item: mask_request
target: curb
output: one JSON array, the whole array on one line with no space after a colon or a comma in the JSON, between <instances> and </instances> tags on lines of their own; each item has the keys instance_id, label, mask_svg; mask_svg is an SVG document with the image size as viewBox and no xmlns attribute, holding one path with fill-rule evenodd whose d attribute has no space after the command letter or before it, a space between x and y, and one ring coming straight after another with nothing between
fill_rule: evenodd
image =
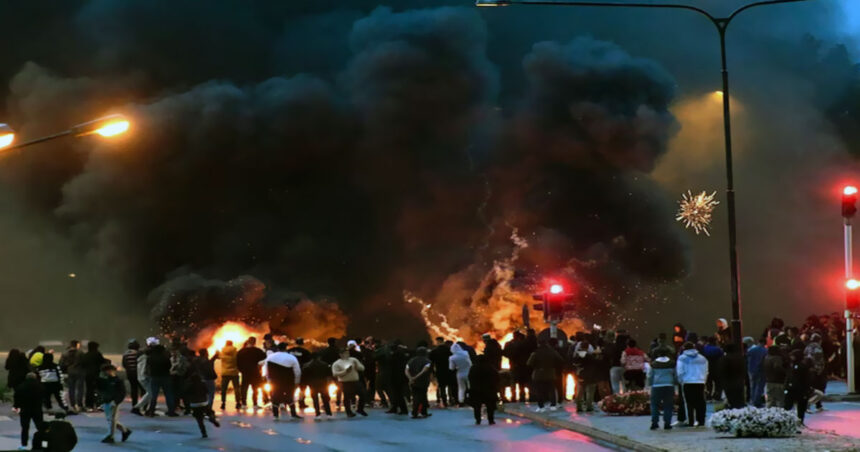
<instances>
[{"instance_id":1,"label":"curb","mask_svg":"<svg viewBox=\"0 0 860 452\"><path fill-rule=\"evenodd\" d=\"M667 449L658 448L645 443L632 440L624 436L612 434L602 430L567 420L549 418L524 410L513 409L503 404L499 411L509 414L528 419L548 427L570 430L585 435L603 442L638 452L666 452Z\"/></svg>"},{"instance_id":2,"label":"curb","mask_svg":"<svg viewBox=\"0 0 860 452\"><path fill-rule=\"evenodd\" d=\"M828 402L860 402L860 394L834 394L830 395L826 395L821 401Z\"/></svg>"}]
</instances>

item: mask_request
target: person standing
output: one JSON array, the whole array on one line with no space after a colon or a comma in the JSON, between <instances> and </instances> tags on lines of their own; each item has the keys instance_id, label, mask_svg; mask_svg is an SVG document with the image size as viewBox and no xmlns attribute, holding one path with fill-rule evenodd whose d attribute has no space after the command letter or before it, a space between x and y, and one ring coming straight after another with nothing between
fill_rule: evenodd
<instances>
[{"instance_id":1,"label":"person standing","mask_svg":"<svg viewBox=\"0 0 860 452\"><path fill-rule=\"evenodd\" d=\"M728 323L726 319L722 318L718 318L716 322L717 329L715 333L715 338L717 339L718 345L724 347L730 343L731 343L731 330Z\"/></svg>"},{"instance_id":2,"label":"person standing","mask_svg":"<svg viewBox=\"0 0 860 452\"><path fill-rule=\"evenodd\" d=\"M686 342L683 347L683 351L676 364L676 374L683 390L687 411L687 421L689 426L704 426L706 413L705 387L708 371L708 360L698 352L692 342Z\"/></svg>"},{"instance_id":3,"label":"person standing","mask_svg":"<svg viewBox=\"0 0 860 452\"><path fill-rule=\"evenodd\" d=\"M131 396L131 401L132 407L137 406L139 394L142 389L141 384L139 379L138 364L140 353L140 345L134 338L128 343L126 352L122 355L122 366L125 370L127 379L129 383Z\"/></svg>"},{"instance_id":4,"label":"person standing","mask_svg":"<svg viewBox=\"0 0 860 452\"><path fill-rule=\"evenodd\" d=\"M454 372L456 378L458 391L457 398L459 406L464 406L466 399L466 393L469 388L469 382L468 377L472 362L467 352L461 348L460 344L454 343L451 347L451 355L449 358L449 369ZM487 364L492 366L492 362Z\"/></svg>"},{"instance_id":5,"label":"person standing","mask_svg":"<svg viewBox=\"0 0 860 452\"><path fill-rule=\"evenodd\" d=\"M588 412L594 412L594 397L597 385L600 378L599 370L599 363L594 353L594 348L589 344L589 339L585 339L577 344L574 350L572 362L576 370L576 374L578 386L575 397L577 413Z\"/></svg>"},{"instance_id":6,"label":"person standing","mask_svg":"<svg viewBox=\"0 0 860 452\"><path fill-rule=\"evenodd\" d=\"M427 356L428 352L426 347L417 347L416 354L408 363L404 370L406 376L408 380L412 394L412 418L416 420L419 416L425 418L432 415L428 412L428 407L429 403L427 394L430 382L432 370L432 363Z\"/></svg>"},{"instance_id":7,"label":"person standing","mask_svg":"<svg viewBox=\"0 0 860 452\"><path fill-rule=\"evenodd\" d=\"M613 394L620 394L628 391L624 379L624 373L625 369L621 361L622 356L629 338L624 330L619 330L616 332L614 345L610 347L612 349L607 351L611 366L610 369L610 383L612 388Z\"/></svg>"},{"instance_id":8,"label":"person standing","mask_svg":"<svg viewBox=\"0 0 860 452\"><path fill-rule=\"evenodd\" d=\"M61 356L59 365L61 370L68 377L66 378L68 389L68 400L70 408L76 412L83 410L85 389L85 372L81 364L82 353L80 349L81 345L79 340L71 340L68 348Z\"/></svg>"},{"instance_id":9,"label":"person standing","mask_svg":"<svg viewBox=\"0 0 860 452\"><path fill-rule=\"evenodd\" d=\"M327 389L328 382L332 377L331 366L321 359L321 354L315 354L308 363L303 366L302 371L302 384L310 388L313 406L317 417L321 416L320 400L321 398L323 409L327 416L332 416L330 401L330 396Z\"/></svg>"},{"instance_id":10,"label":"person standing","mask_svg":"<svg viewBox=\"0 0 860 452\"><path fill-rule=\"evenodd\" d=\"M787 374L787 365L782 352L778 345L774 345L767 350L768 354L763 363L763 370L765 375L766 385L766 407L771 408L776 407L783 408L785 404L785 385Z\"/></svg>"},{"instance_id":11,"label":"person standing","mask_svg":"<svg viewBox=\"0 0 860 452\"><path fill-rule=\"evenodd\" d=\"M797 349L790 352L791 365L788 375L785 394L785 400L784 409L790 410L797 406L797 416L802 426L804 422L808 404L808 395L810 391L812 378L811 373L812 363L810 359L805 358L802 350Z\"/></svg>"},{"instance_id":12,"label":"person standing","mask_svg":"<svg viewBox=\"0 0 860 452\"><path fill-rule=\"evenodd\" d=\"M221 427L217 419L214 412L211 408L212 398L214 395L214 380L213 382L211 394L208 386L201 377L200 373L195 371L191 373L188 379L187 384L183 391L192 410L192 414L196 421L202 438L208 438L207 432L204 422L204 418L208 419L215 427ZM201 350L206 352L206 349ZM206 361L209 362L207 357Z\"/></svg>"},{"instance_id":13,"label":"person standing","mask_svg":"<svg viewBox=\"0 0 860 452\"><path fill-rule=\"evenodd\" d=\"M486 355L490 365L494 366L497 370L501 370L501 364L503 356L503 351L499 342L488 333L482 334L482 339L485 345L483 354Z\"/></svg>"},{"instance_id":14,"label":"person standing","mask_svg":"<svg viewBox=\"0 0 860 452\"><path fill-rule=\"evenodd\" d=\"M726 356L721 358L718 370L721 379L723 383L727 401L727 407L731 409L737 409L744 408L746 404L744 397L744 390L745 376L747 375L746 362L744 357L738 349L738 345L734 343L728 343L726 346Z\"/></svg>"},{"instance_id":15,"label":"person standing","mask_svg":"<svg viewBox=\"0 0 860 452\"><path fill-rule=\"evenodd\" d=\"M38 432L44 429L44 423L42 407L43 403L44 393L42 385L39 381L36 373L30 372L25 375L24 381L15 387L13 405L13 407L19 410L21 430L21 449L26 449L29 441L29 428L31 421L35 426ZM26 357L22 355L26 363Z\"/></svg>"},{"instance_id":16,"label":"person standing","mask_svg":"<svg viewBox=\"0 0 860 452\"><path fill-rule=\"evenodd\" d=\"M706 396L708 400L722 401L723 385L721 375L719 371L721 365L720 362L725 355L723 349L719 346L717 337L712 336L707 338L707 343L702 351L702 355L707 359L709 368L708 375L708 379L706 383Z\"/></svg>"},{"instance_id":17,"label":"person standing","mask_svg":"<svg viewBox=\"0 0 860 452\"><path fill-rule=\"evenodd\" d=\"M389 381L390 389L390 397L391 403L389 412L395 413L399 415L404 415L408 414L407 404L406 403L408 387L408 381L401 370L406 366L409 360L409 355L407 347L398 339L393 342L391 353Z\"/></svg>"},{"instance_id":18,"label":"person standing","mask_svg":"<svg viewBox=\"0 0 860 452\"><path fill-rule=\"evenodd\" d=\"M287 352L287 344L283 342L277 345L278 351L267 356L263 364L264 372L271 387L271 399L273 416L276 422L279 418L281 404L288 406L292 418L302 419L297 413L294 398L294 393L301 380L301 368L296 357Z\"/></svg>"},{"instance_id":19,"label":"person standing","mask_svg":"<svg viewBox=\"0 0 860 452\"><path fill-rule=\"evenodd\" d=\"M207 408L211 411L213 407L216 390L216 386L217 374L214 368L214 358L210 358L207 349L201 348L192 363L194 370L200 377L201 381L206 389L207 399L208 403ZM194 407L192 405L192 412Z\"/></svg>"},{"instance_id":20,"label":"person standing","mask_svg":"<svg viewBox=\"0 0 860 452\"><path fill-rule=\"evenodd\" d=\"M95 411L96 405L96 397L97 391L96 389L101 369L101 367L106 361L99 349L99 344L94 341L87 342L87 351L81 358L81 364L85 373L86 390L85 405L90 411Z\"/></svg>"},{"instance_id":21,"label":"person standing","mask_svg":"<svg viewBox=\"0 0 860 452\"><path fill-rule=\"evenodd\" d=\"M361 345L362 361L366 369L364 373L365 377L366 385L363 389L368 396L368 403L371 407L375 405L375 399L377 392L376 375L377 377L377 367L375 357L375 353L376 344L373 337L368 336L363 341ZM383 394L380 394L380 401L383 405L387 406L386 400Z\"/></svg>"},{"instance_id":22,"label":"person standing","mask_svg":"<svg viewBox=\"0 0 860 452\"><path fill-rule=\"evenodd\" d=\"M311 353L308 349L304 347L304 340L301 336L295 339L295 346L287 350L287 352L295 356L302 368L311 360ZM302 384L298 385L299 393L299 408L303 411L306 407L305 397L306 391L306 385Z\"/></svg>"},{"instance_id":23,"label":"person standing","mask_svg":"<svg viewBox=\"0 0 860 452\"><path fill-rule=\"evenodd\" d=\"M810 384L814 394L810 402L815 404L815 409L820 411L824 409L821 401L823 398L827 382L826 363L821 335L817 333L811 335L810 340L804 351L804 355L812 364L810 371L810 375L811 379Z\"/></svg>"},{"instance_id":24,"label":"person standing","mask_svg":"<svg viewBox=\"0 0 860 452\"><path fill-rule=\"evenodd\" d=\"M497 403L497 389L499 386L499 371L495 369L485 356L479 356L469 370L470 402L473 408L474 416L476 425L480 425L482 416L482 406L486 408L488 422L491 426L495 424L494 415Z\"/></svg>"},{"instance_id":25,"label":"person standing","mask_svg":"<svg viewBox=\"0 0 860 452\"><path fill-rule=\"evenodd\" d=\"M144 351L138 353L136 366L138 382L142 387L144 392L139 402L133 405L131 412L132 414L143 415L142 409L145 411L151 399L151 380L149 376L148 361L148 356ZM150 337L146 339L145 343L148 349L155 338Z\"/></svg>"},{"instance_id":26,"label":"person standing","mask_svg":"<svg viewBox=\"0 0 860 452\"><path fill-rule=\"evenodd\" d=\"M441 337L436 337L436 345L429 354L429 358L433 364L434 373L437 381L437 392L436 394L437 404L442 407L447 407L452 399L452 393L454 381L454 374L449 367L449 358L451 355L450 347L445 345L445 340Z\"/></svg>"},{"instance_id":27,"label":"person standing","mask_svg":"<svg viewBox=\"0 0 860 452\"><path fill-rule=\"evenodd\" d=\"M163 391L167 407L167 416L172 417L179 416L175 411L176 410L173 386L170 376L171 363L169 354L165 347L161 344L157 338L151 338L146 341L152 343L150 347L146 352L147 356L147 367L150 380L150 389L147 394L150 398L148 407L145 414L149 417L154 417L159 392Z\"/></svg>"},{"instance_id":28,"label":"person standing","mask_svg":"<svg viewBox=\"0 0 860 452\"><path fill-rule=\"evenodd\" d=\"M654 359L651 371L648 377L648 384L651 388L650 400L651 404L651 430L655 430L659 428L658 421L662 411L664 429L668 430L672 429L672 416L674 408L674 401L676 378L676 373L675 364L670 357L667 350L657 349L655 353L656 358Z\"/></svg>"},{"instance_id":29,"label":"person standing","mask_svg":"<svg viewBox=\"0 0 860 452\"><path fill-rule=\"evenodd\" d=\"M98 395L103 404L103 408L108 425L108 435L100 442L111 444L115 442L114 436L117 429L121 432L121 441L126 442L132 432L131 430L119 422L119 406L125 398L126 394L125 385L121 379L116 375L116 367L110 364L103 364L101 368L101 372L97 381Z\"/></svg>"},{"instance_id":30,"label":"person standing","mask_svg":"<svg viewBox=\"0 0 860 452\"><path fill-rule=\"evenodd\" d=\"M649 360L643 351L637 347L637 342L633 339L629 339L627 343L627 347L622 353L621 362L624 367L624 378L630 385L632 390L640 390L645 388L645 365Z\"/></svg>"},{"instance_id":31,"label":"person standing","mask_svg":"<svg viewBox=\"0 0 860 452\"><path fill-rule=\"evenodd\" d=\"M750 400L754 407L761 408L765 405L764 395L766 380L764 365L768 352L766 346L767 337L761 337L756 345L750 346L746 352L747 366L750 384ZM751 343L751 337L749 342Z\"/></svg>"},{"instance_id":32,"label":"person standing","mask_svg":"<svg viewBox=\"0 0 860 452\"><path fill-rule=\"evenodd\" d=\"M260 366L260 362L264 361L267 356L266 352L256 346L256 338L252 336L247 339L243 345L242 349L237 352L236 359L238 369L241 374L241 387L238 392L237 401L237 407L243 405L253 406L255 410L259 408L258 403L258 393L262 390L263 382ZM251 394L252 404L247 404L248 389L251 389L250 396ZM236 391L234 384L234 392Z\"/></svg>"},{"instance_id":33,"label":"person standing","mask_svg":"<svg viewBox=\"0 0 860 452\"><path fill-rule=\"evenodd\" d=\"M13 348L9 352L5 364L5 368L8 372L7 379L7 388L14 389L24 381L28 372L30 371L29 364L25 355L18 349Z\"/></svg>"},{"instance_id":34,"label":"person standing","mask_svg":"<svg viewBox=\"0 0 860 452\"><path fill-rule=\"evenodd\" d=\"M221 373L221 410L226 410L226 404L227 392L231 382L234 392L235 406L236 410L241 410L243 402L241 399L241 390L237 357L237 350L234 346L232 341L228 340L220 351L216 352L216 359L220 359Z\"/></svg>"},{"instance_id":35,"label":"person standing","mask_svg":"<svg viewBox=\"0 0 860 452\"><path fill-rule=\"evenodd\" d=\"M51 410L52 408L51 397L53 396L62 410L67 414L70 412L64 401L62 395L62 376L58 366L54 362L54 354L45 352L42 363L37 370L41 381L43 385L44 395L44 404L46 409Z\"/></svg>"},{"instance_id":36,"label":"person standing","mask_svg":"<svg viewBox=\"0 0 860 452\"><path fill-rule=\"evenodd\" d=\"M191 360L188 354L191 351L187 349L187 344L177 341L172 344L170 356L170 378L173 386L174 398L174 405L178 407L179 401L182 400L182 406L185 415L191 414L191 408L185 395L184 391L187 379L191 371Z\"/></svg>"},{"instance_id":37,"label":"person standing","mask_svg":"<svg viewBox=\"0 0 860 452\"><path fill-rule=\"evenodd\" d=\"M363 393L359 388L359 372L363 371L364 367L358 359L351 357L348 349L343 349L340 354L340 358L332 365L332 374L340 381L344 394L344 406L348 417L354 417L351 407L352 403L357 395L358 399L356 412L364 416L368 416L363 407L365 403Z\"/></svg>"},{"instance_id":38,"label":"person standing","mask_svg":"<svg viewBox=\"0 0 860 452\"><path fill-rule=\"evenodd\" d=\"M546 340L540 340L537 350L531 355L527 363L529 367L533 369L532 378L532 383L535 393L535 397L538 403L538 408L534 411L539 412L544 412L544 405L549 401L551 410L557 410L555 392L554 388L557 371L563 364L563 358L550 345Z\"/></svg>"}]
</instances>

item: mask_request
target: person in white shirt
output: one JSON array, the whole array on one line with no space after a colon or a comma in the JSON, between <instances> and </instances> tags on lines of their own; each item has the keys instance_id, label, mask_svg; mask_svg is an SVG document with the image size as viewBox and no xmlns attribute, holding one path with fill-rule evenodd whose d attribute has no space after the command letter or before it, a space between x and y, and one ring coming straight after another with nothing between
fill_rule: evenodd
<instances>
[{"instance_id":1,"label":"person in white shirt","mask_svg":"<svg viewBox=\"0 0 860 452\"><path fill-rule=\"evenodd\" d=\"M271 398L273 415L276 421L279 419L280 404L288 405L292 418L302 419L297 413L294 398L295 388L299 385L301 377L301 367L296 357L286 351L287 347L287 343L280 343L278 347L277 351L267 356L265 360L261 362L265 374L271 387Z\"/></svg>"}]
</instances>

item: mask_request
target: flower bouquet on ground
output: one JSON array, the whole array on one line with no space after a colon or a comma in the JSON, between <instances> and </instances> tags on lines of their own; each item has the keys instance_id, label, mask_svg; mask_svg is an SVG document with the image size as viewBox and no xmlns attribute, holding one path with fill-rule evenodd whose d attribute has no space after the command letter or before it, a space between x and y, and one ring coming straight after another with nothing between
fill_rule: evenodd
<instances>
[{"instance_id":1,"label":"flower bouquet on ground","mask_svg":"<svg viewBox=\"0 0 860 452\"><path fill-rule=\"evenodd\" d=\"M709 422L711 428L718 432L733 434L738 437L770 438L781 437L788 437L796 435L799 421L794 412L778 408L760 408L748 407L740 409L728 409L717 412L711 418Z\"/></svg>"},{"instance_id":2,"label":"flower bouquet on ground","mask_svg":"<svg viewBox=\"0 0 860 452\"><path fill-rule=\"evenodd\" d=\"M622 394L615 394L609 395L604 398L598 403L598 407L604 412L610 414L630 416L646 415L650 414L650 394L646 391L635 391Z\"/></svg>"}]
</instances>

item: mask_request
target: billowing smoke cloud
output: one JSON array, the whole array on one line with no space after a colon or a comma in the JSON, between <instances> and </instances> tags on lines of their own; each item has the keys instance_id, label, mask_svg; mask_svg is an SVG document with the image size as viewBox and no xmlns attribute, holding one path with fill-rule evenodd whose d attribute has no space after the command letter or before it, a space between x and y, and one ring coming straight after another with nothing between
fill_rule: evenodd
<instances>
[{"instance_id":1,"label":"billowing smoke cloud","mask_svg":"<svg viewBox=\"0 0 860 452\"><path fill-rule=\"evenodd\" d=\"M5 118L25 136L38 136L114 110L128 114L135 124L129 136L108 142L86 139L57 142L5 160L0 175L29 211L47 221L99 278L128 292L105 302L140 318L151 312L161 327L176 331L197 330L236 316L251 321L266 313L288 334L318 337L343 334L346 314L350 333L417 335L422 323L413 306L403 301L404 290L426 301L465 337L517 325L521 307L549 274L563 277L581 290L580 317L601 322L637 308L636 300L653 300L668 283L691 280L690 237L672 222L672 199L663 190L719 188L720 160L708 155L708 172L689 171L673 138L696 114L692 104L719 74L710 70L713 36L696 22L643 12L609 21L606 12L503 8L480 12L471 7L418 9L438 2L360 0L345 5L314 1L240 3L214 0L203 10L187 2L102 2L59 2L51 8L20 4L0 19L0 40L20 42L0 66L0 79L7 88ZM733 31L747 38L734 55L769 55L747 63L737 76L739 108L746 115L762 114L755 104L772 104L789 88L804 88L796 103L810 122L790 125L796 131L827 125L815 143L833 143L832 156L856 148L853 87L858 77L848 50L813 44L792 60L799 36L784 38L784 28L827 29L831 13L798 15L787 9L774 13L774 26L760 37L741 21ZM711 279L711 261L725 262L718 229L692 280ZM765 165L761 160L745 162L740 149L740 181ZM761 143L765 134L738 128L739 142ZM724 300L711 285L698 306ZM778 134L780 125L771 120L760 130ZM719 136L709 129L702 138L719 146ZM654 35L661 23L679 36ZM62 53L51 50L58 37L68 44Z\"/></svg>"}]
</instances>

